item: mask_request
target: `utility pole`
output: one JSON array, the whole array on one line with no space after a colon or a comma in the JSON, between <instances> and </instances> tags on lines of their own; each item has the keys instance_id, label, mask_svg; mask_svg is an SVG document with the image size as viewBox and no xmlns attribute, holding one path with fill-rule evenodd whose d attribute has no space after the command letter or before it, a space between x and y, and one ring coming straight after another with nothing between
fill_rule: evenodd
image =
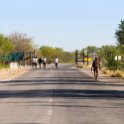
<instances>
[{"instance_id":1,"label":"utility pole","mask_svg":"<svg viewBox=\"0 0 124 124\"><path fill-rule=\"evenodd\" d=\"M89 59L88 54L88 50L87 53L87 67L89 63L88 62L88 57Z\"/></svg>"},{"instance_id":2,"label":"utility pole","mask_svg":"<svg viewBox=\"0 0 124 124\"><path fill-rule=\"evenodd\" d=\"M84 63L84 59L85 55L84 54L84 49L83 52L83 65Z\"/></svg>"}]
</instances>

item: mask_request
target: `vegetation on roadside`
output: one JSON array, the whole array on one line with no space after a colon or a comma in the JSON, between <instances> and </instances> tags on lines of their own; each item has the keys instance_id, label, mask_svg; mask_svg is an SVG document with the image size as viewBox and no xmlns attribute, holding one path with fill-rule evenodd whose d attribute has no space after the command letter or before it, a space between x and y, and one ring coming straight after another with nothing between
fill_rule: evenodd
<instances>
[{"instance_id":1,"label":"vegetation on roadside","mask_svg":"<svg viewBox=\"0 0 124 124\"><path fill-rule=\"evenodd\" d=\"M6 36L2 34L0 34L0 68L5 68L8 62L8 60L7 60L9 55L15 53L22 52L29 53L33 51L35 51L35 55L38 57L45 57L48 59L46 60L51 60L53 62L55 57L57 56L58 57L60 62L67 63L74 62L74 52L67 52L65 51L61 48L55 48L48 46L44 46L36 47L32 38L27 36L25 33L20 33L14 32L16 33L13 33L8 36Z\"/></svg>"},{"instance_id":2,"label":"vegetation on roadside","mask_svg":"<svg viewBox=\"0 0 124 124\"><path fill-rule=\"evenodd\" d=\"M10 39L2 34L0 34L0 57L1 55L4 56L13 51L14 51L15 48L14 45ZM1 57L0 61L2 59Z\"/></svg>"},{"instance_id":3,"label":"vegetation on roadside","mask_svg":"<svg viewBox=\"0 0 124 124\"><path fill-rule=\"evenodd\" d=\"M24 52L27 52L32 51L34 48L33 40L30 36L29 38L25 33L18 33L16 32L11 34L8 36L8 40L9 38L15 49L14 50L14 52L26 51Z\"/></svg>"},{"instance_id":4,"label":"vegetation on roadside","mask_svg":"<svg viewBox=\"0 0 124 124\"><path fill-rule=\"evenodd\" d=\"M100 57L101 65L102 68L104 68L103 71L104 74L108 74L114 77L124 77L124 20L121 20L119 25L115 32L115 37L117 41L116 45L105 45L99 48L98 48L94 46L89 46L85 48L83 48L81 52L83 53L83 51L85 56L88 54L84 52L86 50L87 51L89 56L93 56L93 54L96 56Z\"/></svg>"},{"instance_id":5,"label":"vegetation on roadside","mask_svg":"<svg viewBox=\"0 0 124 124\"><path fill-rule=\"evenodd\" d=\"M36 45L34 43L32 38L23 33L16 33L18 32L11 34L8 36L6 36L2 34L0 34L0 67L4 66L4 61L6 61L6 56L10 53L23 51L28 52L35 50L37 54L38 57L45 57L49 60L53 62L55 57L57 56L58 57L60 62L64 62L69 63L74 62L75 58L75 52L67 52L65 51L61 48L56 48L49 46L44 46L36 47ZM111 72L112 72L111 76L120 76L124 75L121 73L124 72L124 20L121 20L119 25L115 32L115 37L117 40L117 44L115 45L105 45L99 48L95 46L87 46L87 47L82 49L81 51L81 55L87 56L87 54L90 56L99 56L100 58L102 67ZM106 73L105 70L104 73Z\"/></svg>"},{"instance_id":6,"label":"vegetation on roadside","mask_svg":"<svg viewBox=\"0 0 124 124\"><path fill-rule=\"evenodd\" d=\"M60 48L55 48L48 46L44 46L40 47L39 51L40 53L41 58L42 57L46 57L47 59L52 61L53 62L55 57L57 56L59 58L59 62L66 63L70 63L74 62L74 54L76 53L72 52L67 52L62 50L64 49Z\"/></svg>"},{"instance_id":7,"label":"vegetation on roadside","mask_svg":"<svg viewBox=\"0 0 124 124\"><path fill-rule=\"evenodd\" d=\"M124 79L124 71L120 70L112 71L106 69L102 69L102 73L106 75L108 75L112 77L123 77Z\"/></svg>"},{"instance_id":8,"label":"vegetation on roadside","mask_svg":"<svg viewBox=\"0 0 124 124\"><path fill-rule=\"evenodd\" d=\"M6 69L10 67L9 66L8 64L4 64L0 63L0 69L4 69L2 68Z\"/></svg>"}]
</instances>

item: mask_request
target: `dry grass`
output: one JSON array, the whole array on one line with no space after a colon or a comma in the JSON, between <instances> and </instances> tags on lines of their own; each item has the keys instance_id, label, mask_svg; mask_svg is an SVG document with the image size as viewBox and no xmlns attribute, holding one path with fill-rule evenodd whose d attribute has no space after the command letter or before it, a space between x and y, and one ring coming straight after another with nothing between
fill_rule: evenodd
<instances>
[{"instance_id":1,"label":"dry grass","mask_svg":"<svg viewBox=\"0 0 124 124\"><path fill-rule=\"evenodd\" d=\"M112 75L112 77L124 77L124 71L116 70L118 71L115 71Z\"/></svg>"},{"instance_id":2,"label":"dry grass","mask_svg":"<svg viewBox=\"0 0 124 124\"><path fill-rule=\"evenodd\" d=\"M23 68L13 69L8 69L10 68L6 69L1 69L0 72L0 80L11 80L19 76L28 71L30 70L27 68L21 67Z\"/></svg>"},{"instance_id":3,"label":"dry grass","mask_svg":"<svg viewBox=\"0 0 124 124\"><path fill-rule=\"evenodd\" d=\"M102 72L103 74L113 77L123 77L124 79L124 71L119 70L113 71L103 69Z\"/></svg>"},{"instance_id":4,"label":"dry grass","mask_svg":"<svg viewBox=\"0 0 124 124\"><path fill-rule=\"evenodd\" d=\"M76 65L77 68L83 68L83 65Z\"/></svg>"},{"instance_id":5,"label":"dry grass","mask_svg":"<svg viewBox=\"0 0 124 124\"><path fill-rule=\"evenodd\" d=\"M91 68L91 64L86 65L88 64L86 63L83 64L82 62L79 62L76 66L77 68L81 68L90 69Z\"/></svg>"}]
</instances>

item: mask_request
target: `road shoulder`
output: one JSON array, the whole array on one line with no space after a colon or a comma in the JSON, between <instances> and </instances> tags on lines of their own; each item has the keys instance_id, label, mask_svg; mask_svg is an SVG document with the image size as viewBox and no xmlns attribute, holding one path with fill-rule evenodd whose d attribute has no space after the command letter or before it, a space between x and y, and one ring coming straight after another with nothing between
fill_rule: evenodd
<instances>
[{"instance_id":1,"label":"road shoulder","mask_svg":"<svg viewBox=\"0 0 124 124\"><path fill-rule=\"evenodd\" d=\"M0 70L0 81L7 81L12 80L16 78L29 71L30 69L31 71L31 67L20 67L16 69L4 69Z\"/></svg>"},{"instance_id":2,"label":"road shoulder","mask_svg":"<svg viewBox=\"0 0 124 124\"><path fill-rule=\"evenodd\" d=\"M98 81L108 83L124 83L124 78L115 77L111 77L107 75L102 74L102 73L100 70L99 73ZM93 73L90 69L86 68L77 68L79 71L85 73L91 77L95 78L93 76Z\"/></svg>"}]
</instances>

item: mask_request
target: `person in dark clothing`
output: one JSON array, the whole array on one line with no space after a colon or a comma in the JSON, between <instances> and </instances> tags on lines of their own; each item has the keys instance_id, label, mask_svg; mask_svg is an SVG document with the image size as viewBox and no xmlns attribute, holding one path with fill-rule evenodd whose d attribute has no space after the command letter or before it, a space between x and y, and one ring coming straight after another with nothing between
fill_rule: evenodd
<instances>
[{"instance_id":1,"label":"person in dark clothing","mask_svg":"<svg viewBox=\"0 0 124 124\"><path fill-rule=\"evenodd\" d=\"M91 72L93 69L95 80L97 80L98 75L98 71L100 68L100 60L96 57L92 64L91 68Z\"/></svg>"},{"instance_id":2,"label":"person in dark clothing","mask_svg":"<svg viewBox=\"0 0 124 124\"><path fill-rule=\"evenodd\" d=\"M38 59L39 67L41 69L42 60L41 57Z\"/></svg>"}]
</instances>

